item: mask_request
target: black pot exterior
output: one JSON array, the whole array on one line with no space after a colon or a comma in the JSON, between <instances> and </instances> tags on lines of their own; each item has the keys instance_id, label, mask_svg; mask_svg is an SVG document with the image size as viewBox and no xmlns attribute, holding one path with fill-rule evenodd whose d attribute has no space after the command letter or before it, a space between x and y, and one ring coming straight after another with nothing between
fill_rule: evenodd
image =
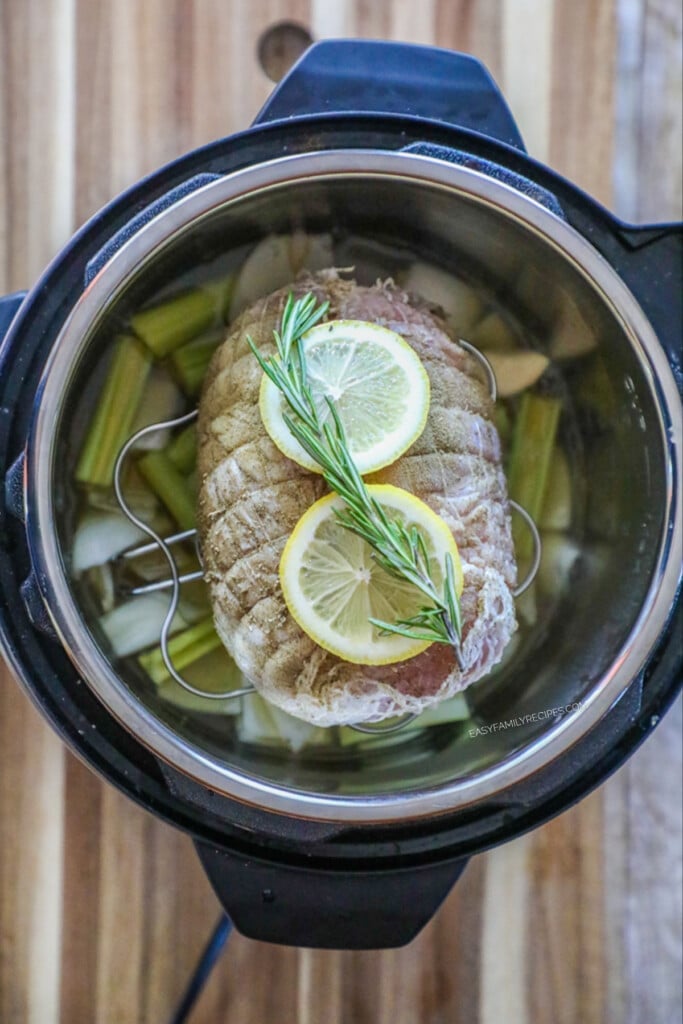
<instances>
[{"instance_id":1,"label":"black pot exterior","mask_svg":"<svg viewBox=\"0 0 683 1024\"><path fill-rule=\"evenodd\" d=\"M235 907L238 926L248 934L293 943L363 947L407 942L437 906L471 854L509 839L539 824L571 805L613 771L653 729L680 688L682 611L680 598L646 669L597 727L552 767L473 810L396 825L352 827L287 818L219 796L158 761L106 711L82 681L56 639L35 629L20 591L31 570L14 473L6 503L0 506L0 633L5 654L33 700L75 753L143 806L193 835L213 884L229 910L236 866L249 865L248 897ZM498 107L497 134L508 141L495 141L477 132L421 117L387 113L329 112L271 121L287 88L280 86L260 126L187 155L150 176L107 206L73 238L21 305L0 350L0 464L4 477L23 452L40 379L53 342L84 286L89 264L118 232L129 230L131 216L198 174L220 175L279 156L328 148L397 150L425 143L496 166L542 190L558 204L567 220L613 265L639 301L664 346L681 388L680 341L683 228L673 225L638 230L618 223L593 200L507 142L521 143ZM413 914L386 929L379 912L392 901L412 869L414 879L430 865L434 869ZM311 872L316 873L316 894L328 908L327 925L314 925L316 904L291 903L295 893L303 893ZM20 295L0 304L0 327L15 314ZM377 895L375 914L366 913L362 929L357 922L372 887ZM301 910L298 931L287 929L292 905ZM272 871L290 872L276 885ZM290 894L289 902L280 898L282 883Z\"/></svg>"}]
</instances>

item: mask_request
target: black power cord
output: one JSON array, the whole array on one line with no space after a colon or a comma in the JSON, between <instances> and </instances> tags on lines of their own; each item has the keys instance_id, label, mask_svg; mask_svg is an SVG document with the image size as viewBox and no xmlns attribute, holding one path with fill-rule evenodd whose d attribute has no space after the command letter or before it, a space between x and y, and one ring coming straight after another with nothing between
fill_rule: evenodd
<instances>
[{"instance_id":1,"label":"black power cord","mask_svg":"<svg viewBox=\"0 0 683 1024\"><path fill-rule=\"evenodd\" d=\"M232 923L226 915L221 915L203 951L181 1000L170 1018L169 1024L186 1024L190 1014L197 1001L220 954L225 946L233 927Z\"/></svg>"}]
</instances>

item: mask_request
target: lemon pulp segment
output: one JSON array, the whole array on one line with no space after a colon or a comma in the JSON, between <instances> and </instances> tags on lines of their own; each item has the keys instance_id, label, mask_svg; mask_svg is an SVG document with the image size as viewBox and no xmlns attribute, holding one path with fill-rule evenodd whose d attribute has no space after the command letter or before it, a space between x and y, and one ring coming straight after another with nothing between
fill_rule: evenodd
<instances>
[{"instance_id":1,"label":"lemon pulp segment","mask_svg":"<svg viewBox=\"0 0 683 1024\"><path fill-rule=\"evenodd\" d=\"M331 418L327 397L334 402L345 429L350 452L361 474L373 472L391 463L411 445L424 429L429 406L429 378L417 355L404 339L389 329L365 321L337 320L317 325L303 336L302 343L306 361L308 381L320 420L323 424ZM278 448L290 458L309 469L320 471L319 467L292 435L283 418L283 412L292 415L282 394L273 382L264 374L261 385L259 402L262 419L267 431Z\"/></svg>"}]
</instances>

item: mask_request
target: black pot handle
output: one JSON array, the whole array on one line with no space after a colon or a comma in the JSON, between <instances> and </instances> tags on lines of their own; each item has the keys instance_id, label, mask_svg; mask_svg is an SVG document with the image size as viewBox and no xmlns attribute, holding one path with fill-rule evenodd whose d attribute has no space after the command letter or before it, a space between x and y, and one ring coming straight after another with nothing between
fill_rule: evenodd
<instances>
[{"instance_id":1,"label":"black pot handle","mask_svg":"<svg viewBox=\"0 0 683 1024\"><path fill-rule=\"evenodd\" d=\"M608 255L611 263L628 286L646 313L665 351L679 390L683 395L683 340L681 334L681 325L683 321L683 222L645 226L635 226L614 221L615 247Z\"/></svg>"},{"instance_id":2,"label":"black pot handle","mask_svg":"<svg viewBox=\"0 0 683 1024\"><path fill-rule=\"evenodd\" d=\"M304 115L346 112L414 115L474 131L525 151L525 147L510 111L494 80L481 62L469 55L432 47L383 41L341 39L320 41L309 48L275 89L255 120L254 125Z\"/></svg>"},{"instance_id":3,"label":"black pot handle","mask_svg":"<svg viewBox=\"0 0 683 1024\"><path fill-rule=\"evenodd\" d=\"M32 571L20 587L20 593L33 627L53 638L57 637L40 594L35 576ZM7 511L21 521L25 518L23 493L25 457L23 451L7 471L4 482L4 500ZM20 291L0 298L0 344L4 340L28 292Z\"/></svg>"},{"instance_id":4,"label":"black pot handle","mask_svg":"<svg viewBox=\"0 0 683 1024\"><path fill-rule=\"evenodd\" d=\"M0 297L0 344L6 335L13 320L27 294L27 291L18 291L7 296Z\"/></svg>"},{"instance_id":5,"label":"black pot handle","mask_svg":"<svg viewBox=\"0 0 683 1024\"><path fill-rule=\"evenodd\" d=\"M433 915L467 864L467 859L454 860L444 864L379 871L349 871L275 865L251 859L196 841L196 847L204 868L221 903L239 931L249 938L286 945L334 949L376 949L398 947L410 942Z\"/></svg>"},{"instance_id":6,"label":"black pot handle","mask_svg":"<svg viewBox=\"0 0 683 1024\"><path fill-rule=\"evenodd\" d=\"M4 496L5 506L11 515L23 522L25 518L23 491L24 469L24 455L23 451L7 471L4 482ZM3 342L27 293L23 290L0 298L0 345Z\"/></svg>"}]
</instances>

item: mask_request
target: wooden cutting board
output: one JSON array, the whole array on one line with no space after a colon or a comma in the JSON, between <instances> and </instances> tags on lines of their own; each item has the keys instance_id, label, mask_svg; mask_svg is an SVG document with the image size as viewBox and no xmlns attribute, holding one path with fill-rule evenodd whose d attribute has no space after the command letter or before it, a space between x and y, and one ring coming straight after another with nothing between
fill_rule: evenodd
<instances>
[{"instance_id":1,"label":"wooden cutting board","mask_svg":"<svg viewBox=\"0 0 683 1024\"><path fill-rule=\"evenodd\" d=\"M506 94L532 155L546 161L628 219L680 218L680 126L681 12L678 0L122 0L0 0L0 153L0 289L27 288L79 224L122 188L181 152L248 125L271 89L255 55L263 29L286 18L307 27L314 37L367 36L430 43L471 52L485 61ZM191 1019L197 1024L592 1024L673 1024L681 1014L681 701L650 740L604 787L545 827L474 860L436 918L410 947L397 951L360 954L283 949L234 937ZM159 823L99 780L64 750L5 670L0 670L0 1024L158 1024L168 1018L217 915L217 906L186 837Z\"/></svg>"}]
</instances>

